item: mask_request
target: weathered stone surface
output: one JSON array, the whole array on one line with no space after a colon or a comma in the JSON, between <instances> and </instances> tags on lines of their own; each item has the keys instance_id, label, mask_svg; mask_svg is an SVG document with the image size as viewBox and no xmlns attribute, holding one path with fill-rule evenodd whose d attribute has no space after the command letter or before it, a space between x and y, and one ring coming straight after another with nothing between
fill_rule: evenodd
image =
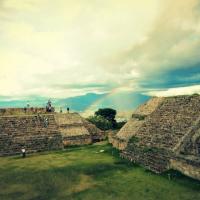
<instances>
[{"instance_id":1,"label":"weathered stone surface","mask_svg":"<svg viewBox=\"0 0 200 200\"><path fill-rule=\"evenodd\" d=\"M129 140L135 135L144 122L144 120L140 120L135 118L132 118L125 124L117 134L116 137L114 134L112 137L112 142L113 146L121 150L125 149L127 145ZM134 126L134 130L133 128Z\"/></svg>"},{"instance_id":2,"label":"weathered stone surface","mask_svg":"<svg viewBox=\"0 0 200 200\"><path fill-rule=\"evenodd\" d=\"M200 96L180 96L178 97L170 97L163 99L162 103L157 108L157 109L146 118L144 123L138 132L137 137L142 138L140 141L140 145L147 144L153 146L164 147L162 148L172 149L176 147L176 146L183 137L188 134L188 131L190 131L191 127L195 126L196 121L198 119L200 112Z\"/></svg>"},{"instance_id":3,"label":"weathered stone surface","mask_svg":"<svg viewBox=\"0 0 200 200\"><path fill-rule=\"evenodd\" d=\"M95 125L88 121L83 118L82 118L84 125L90 134L92 138L92 141L95 142L101 141L106 139L106 135L107 136L105 131L103 131L96 127Z\"/></svg>"},{"instance_id":4,"label":"weathered stone surface","mask_svg":"<svg viewBox=\"0 0 200 200\"><path fill-rule=\"evenodd\" d=\"M179 165L183 161L183 168L177 167L181 171L189 176L194 177L196 168L193 166L199 162L200 150L200 95L193 95L191 96L181 96L153 99L141 106L134 112L133 117L116 135L112 135L110 140L115 148L123 150L121 156L130 160L137 162L151 170L159 173L169 169L172 165L170 164L171 160L176 160L179 156ZM187 170L185 168L186 163L185 158L186 156L191 158L189 162L187 158ZM196 161L192 163L192 159ZM195 176L197 179L198 173ZM191 176L190 173L190 168L191 170Z\"/></svg>"},{"instance_id":5,"label":"weathered stone surface","mask_svg":"<svg viewBox=\"0 0 200 200\"><path fill-rule=\"evenodd\" d=\"M141 165L150 170L156 173L160 173L164 171L169 169L169 167L170 153L163 149L150 148L144 147L142 148L138 146L134 145L129 145L123 152L122 150L121 157L124 158L125 158L133 162L141 164Z\"/></svg>"},{"instance_id":6,"label":"weathered stone surface","mask_svg":"<svg viewBox=\"0 0 200 200\"><path fill-rule=\"evenodd\" d=\"M32 114L31 111L25 115L21 109L7 109L9 110L4 112L0 117L0 156L17 154L20 153L22 148L25 148L28 153L58 149L60 149L64 146L79 145L90 144L93 142L105 139L105 133L97 128L96 126L88 122L76 113L60 114L56 113L48 114ZM32 112L37 112L34 108ZM4 116L5 113L9 114L10 115ZM15 115L17 111L19 115Z\"/></svg>"},{"instance_id":7,"label":"weathered stone surface","mask_svg":"<svg viewBox=\"0 0 200 200\"><path fill-rule=\"evenodd\" d=\"M182 173L195 179L196 179L200 180L200 158L188 156L178 156L180 157L175 157L171 159L170 160L170 168L181 171Z\"/></svg>"},{"instance_id":8,"label":"weathered stone surface","mask_svg":"<svg viewBox=\"0 0 200 200\"><path fill-rule=\"evenodd\" d=\"M79 145L90 144L94 142L103 140L107 137L105 137L105 132L102 131L92 124L83 118L77 113L69 113L65 114L55 114L56 123L58 124L59 128L59 130L63 138L63 142L64 146Z\"/></svg>"},{"instance_id":9,"label":"weathered stone surface","mask_svg":"<svg viewBox=\"0 0 200 200\"><path fill-rule=\"evenodd\" d=\"M30 107L32 108L0 108L0 116L16 115L31 115L41 113L39 114L44 114L46 113L46 109L44 108L36 108Z\"/></svg>"},{"instance_id":10,"label":"weathered stone surface","mask_svg":"<svg viewBox=\"0 0 200 200\"><path fill-rule=\"evenodd\" d=\"M63 142L64 146L69 146L78 145L82 145L91 144L92 142L91 136L89 135L81 135L77 136L67 136L63 137Z\"/></svg>"},{"instance_id":11,"label":"weathered stone surface","mask_svg":"<svg viewBox=\"0 0 200 200\"><path fill-rule=\"evenodd\" d=\"M134 112L133 115L137 115L135 114L142 115L147 115L145 116L149 115L156 110L159 105L163 102L164 98L162 97L155 97L151 99L137 108Z\"/></svg>"},{"instance_id":12,"label":"weathered stone surface","mask_svg":"<svg viewBox=\"0 0 200 200\"><path fill-rule=\"evenodd\" d=\"M57 124L55 122L54 115L25 115L21 116L8 116L0 117L0 156L16 154L21 153L21 149L24 147L28 153L58 149L60 149L63 147L62 142L62 137L58 130Z\"/></svg>"}]
</instances>

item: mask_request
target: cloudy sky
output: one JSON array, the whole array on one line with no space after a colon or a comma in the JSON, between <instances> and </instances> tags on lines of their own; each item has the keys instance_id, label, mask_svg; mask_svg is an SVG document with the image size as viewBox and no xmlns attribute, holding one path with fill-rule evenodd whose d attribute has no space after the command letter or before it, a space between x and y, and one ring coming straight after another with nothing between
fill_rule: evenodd
<instances>
[{"instance_id":1,"label":"cloudy sky","mask_svg":"<svg viewBox=\"0 0 200 200\"><path fill-rule=\"evenodd\" d=\"M104 93L137 92L148 95L167 96L177 94L191 94L200 92L200 0L194 0L75 0L0 0L0 100L23 99L33 96L55 98L64 98L93 93Z\"/></svg>"}]
</instances>

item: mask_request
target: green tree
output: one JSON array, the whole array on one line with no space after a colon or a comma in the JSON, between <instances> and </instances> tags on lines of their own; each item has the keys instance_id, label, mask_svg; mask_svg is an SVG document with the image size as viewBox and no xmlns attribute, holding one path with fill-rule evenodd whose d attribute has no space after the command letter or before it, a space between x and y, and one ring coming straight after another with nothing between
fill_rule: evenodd
<instances>
[{"instance_id":1,"label":"green tree","mask_svg":"<svg viewBox=\"0 0 200 200\"><path fill-rule=\"evenodd\" d=\"M105 131L106 130L112 129L112 123L110 121L99 115L94 115L96 116L91 116L88 118L86 119L97 126L95 127L99 127L98 128Z\"/></svg>"},{"instance_id":2,"label":"green tree","mask_svg":"<svg viewBox=\"0 0 200 200\"><path fill-rule=\"evenodd\" d=\"M109 108L102 108L104 109L99 109L99 110L95 112L95 116L100 116L104 118L109 121L112 125L112 128L116 128L117 124L115 118L117 113L116 110Z\"/></svg>"}]
</instances>

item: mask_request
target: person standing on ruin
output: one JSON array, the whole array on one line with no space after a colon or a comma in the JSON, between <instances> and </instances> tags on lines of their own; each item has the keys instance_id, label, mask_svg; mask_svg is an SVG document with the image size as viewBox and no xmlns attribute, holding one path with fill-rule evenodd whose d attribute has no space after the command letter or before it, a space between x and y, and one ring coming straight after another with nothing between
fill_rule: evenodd
<instances>
[{"instance_id":1,"label":"person standing on ruin","mask_svg":"<svg viewBox=\"0 0 200 200\"><path fill-rule=\"evenodd\" d=\"M52 111L51 100L49 99L47 103L46 110L47 112L51 112Z\"/></svg>"},{"instance_id":2,"label":"person standing on ruin","mask_svg":"<svg viewBox=\"0 0 200 200\"><path fill-rule=\"evenodd\" d=\"M25 158L26 156L26 152L25 148L22 148L21 150L22 154L22 158Z\"/></svg>"}]
</instances>

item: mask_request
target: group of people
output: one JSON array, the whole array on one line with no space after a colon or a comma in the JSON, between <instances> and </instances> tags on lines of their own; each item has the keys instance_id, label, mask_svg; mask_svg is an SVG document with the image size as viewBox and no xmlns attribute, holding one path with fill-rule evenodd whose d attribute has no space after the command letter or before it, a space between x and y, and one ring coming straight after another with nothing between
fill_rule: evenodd
<instances>
[{"instance_id":1,"label":"group of people","mask_svg":"<svg viewBox=\"0 0 200 200\"><path fill-rule=\"evenodd\" d=\"M48 100L46 107L46 112L54 112L54 108L53 108L50 100ZM60 109L60 113L64 112L63 111L61 106ZM67 107L67 111L69 114L69 107Z\"/></svg>"},{"instance_id":2,"label":"group of people","mask_svg":"<svg viewBox=\"0 0 200 200\"><path fill-rule=\"evenodd\" d=\"M46 105L46 112L54 112L54 110L55 112L54 107L52 107L52 103L50 99L49 99ZM24 111L26 112L30 107L30 103L28 101L26 107L24 107ZM69 109L70 110L68 106L67 108L67 113L69 113ZM60 109L60 113L64 112L63 111L61 107Z\"/></svg>"}]
</instances>

